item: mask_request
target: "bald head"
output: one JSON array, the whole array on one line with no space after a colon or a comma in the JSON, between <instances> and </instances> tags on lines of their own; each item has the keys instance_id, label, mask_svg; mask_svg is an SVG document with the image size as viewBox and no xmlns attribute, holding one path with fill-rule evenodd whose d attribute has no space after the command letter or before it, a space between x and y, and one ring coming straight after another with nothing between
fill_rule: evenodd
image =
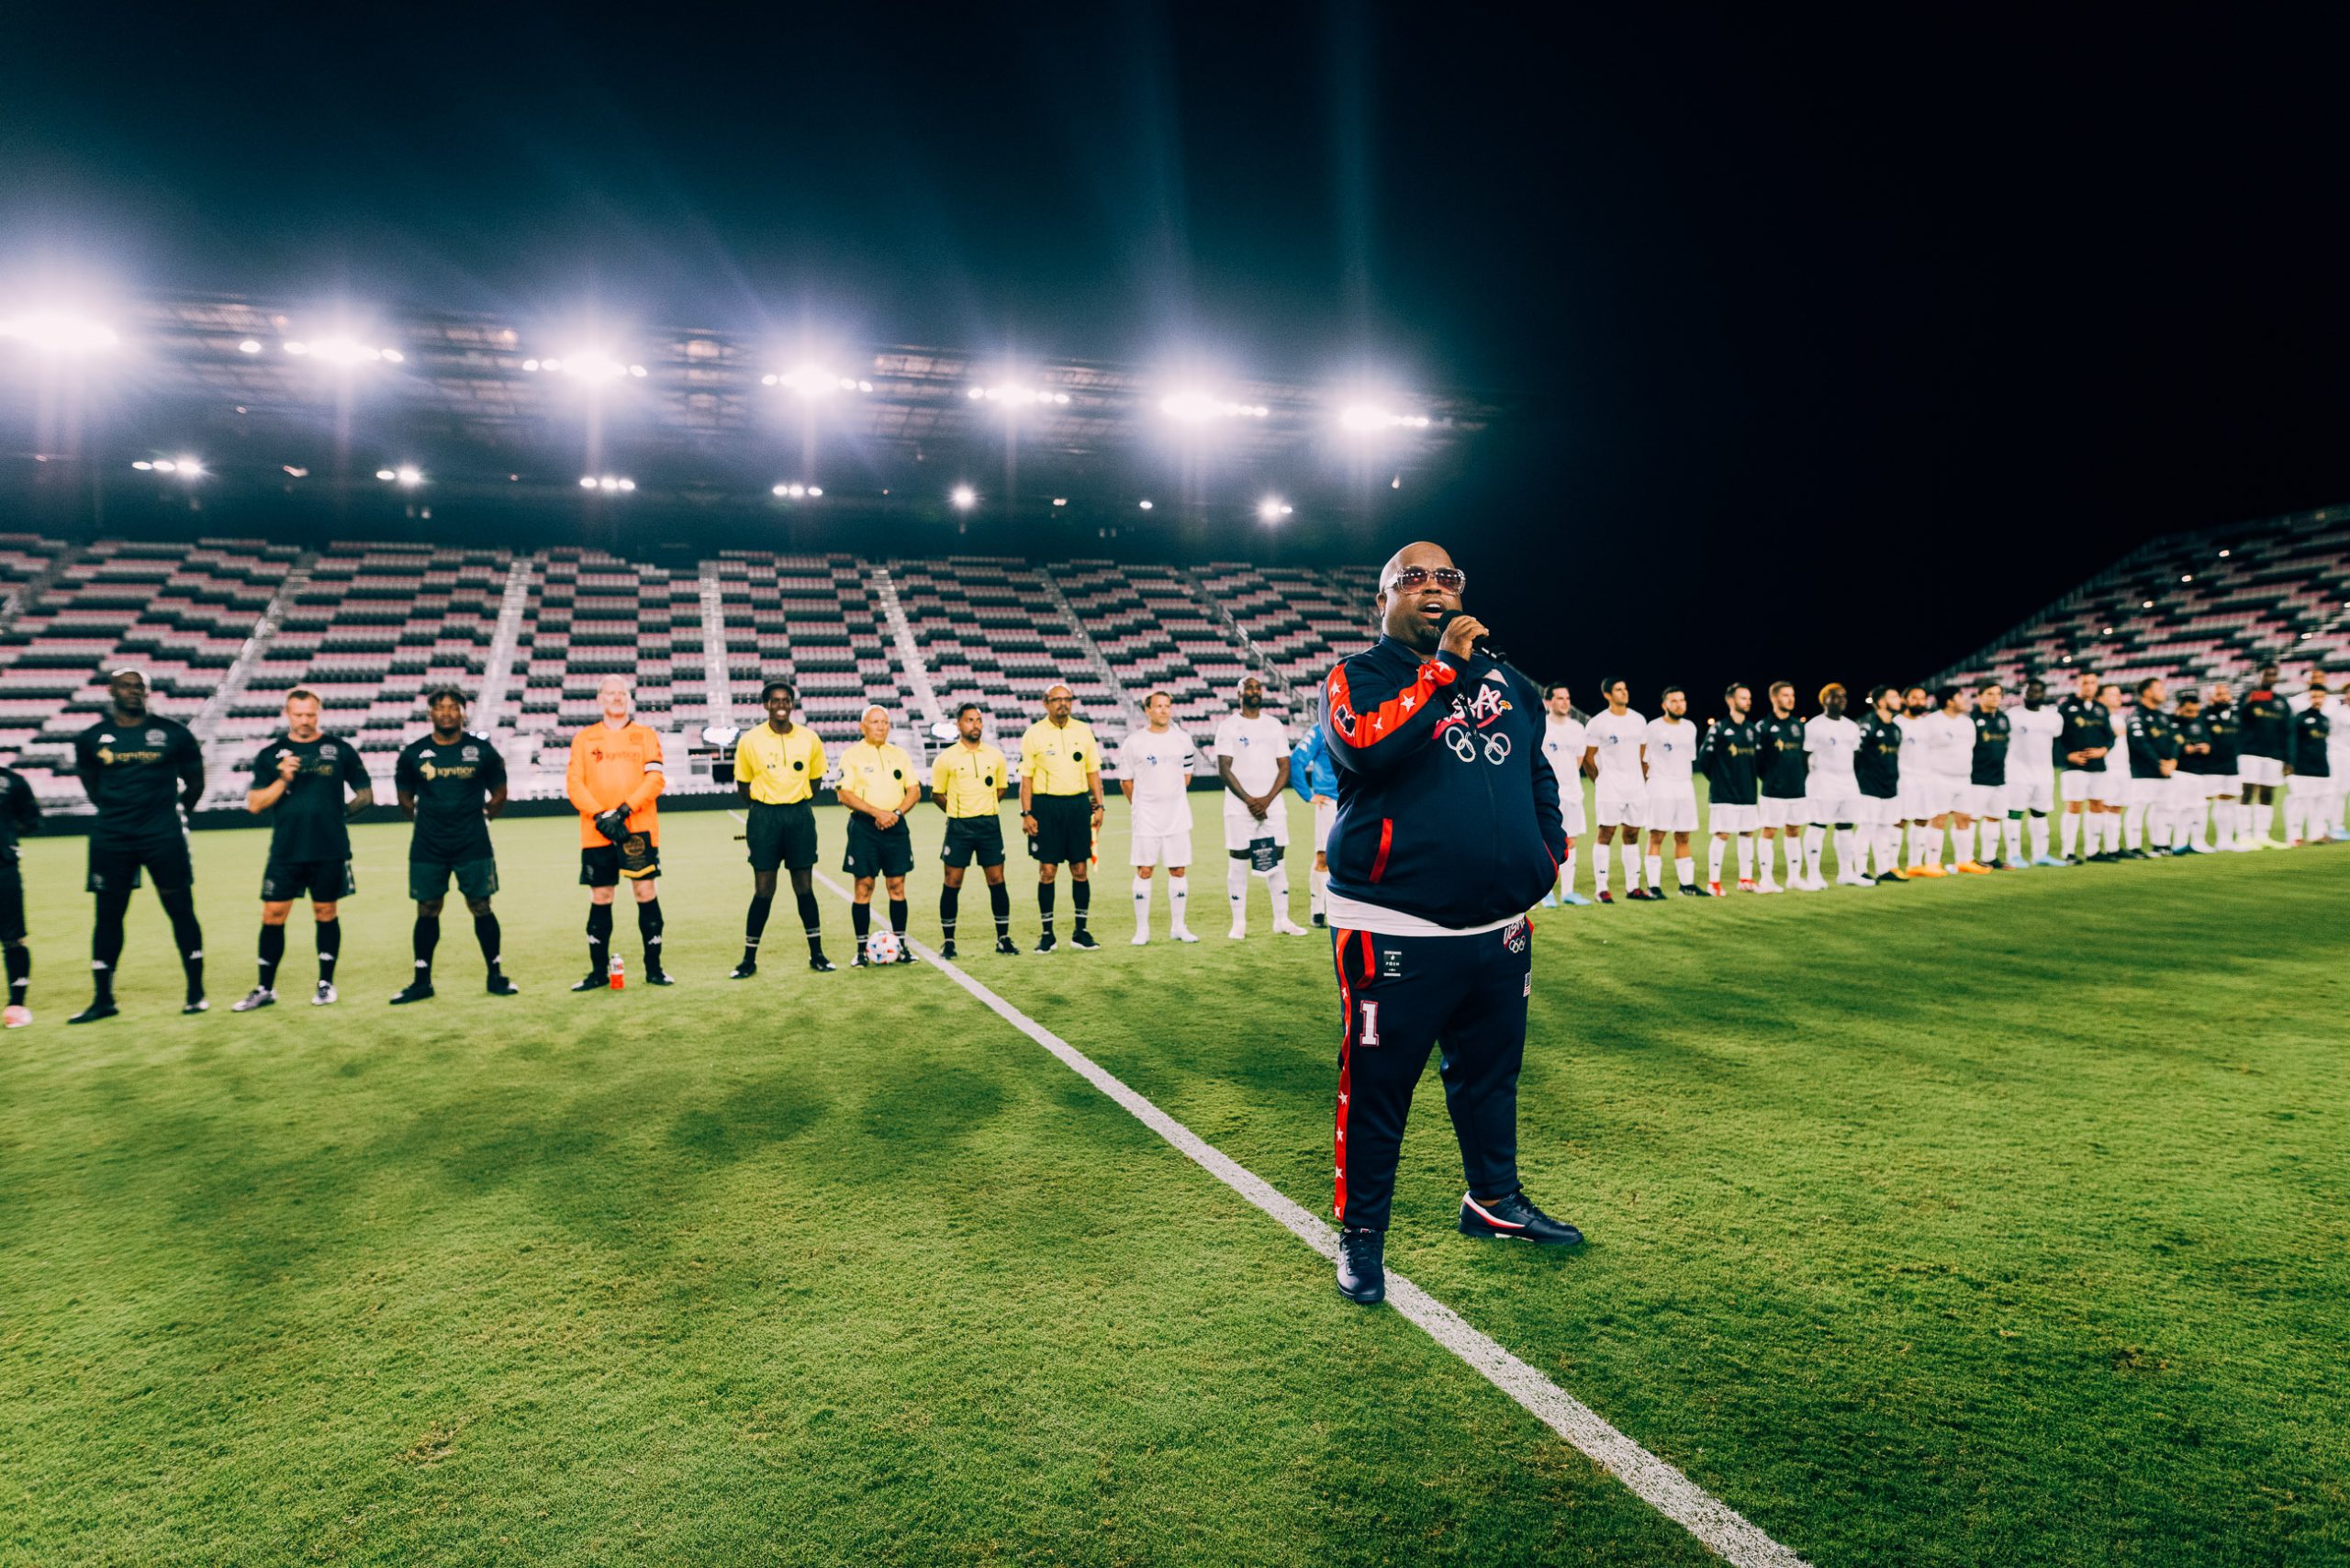
<instances>
[{"instance_id":1,"label":"bald head","mask_svg":"<svg viewBox=\"0 0 2350 1568\"><path fill-rule=\"evenodd\" d=\"M1444 622L1461 609L1465 581L1446 548L1429 542L1415 542L1396 552L1381 570L1379 590L1374 599L1384 633L1423 654L1433 653L1439 644Z\"/></svg>"}]
</instances>

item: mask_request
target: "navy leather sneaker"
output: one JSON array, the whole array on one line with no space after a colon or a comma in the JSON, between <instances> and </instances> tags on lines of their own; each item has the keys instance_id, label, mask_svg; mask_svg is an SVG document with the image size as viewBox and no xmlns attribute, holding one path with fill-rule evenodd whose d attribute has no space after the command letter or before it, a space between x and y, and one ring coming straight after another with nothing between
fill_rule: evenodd
<instances>
[{"instance_id":1,"label":"navy leather sneaker","mask_svg":"<svg viewBox=\"0 0 2350 1568\"><path fill-rule=\"evenodd\" d=\"M1575 1226L1550 1217L1530 1203L1520 1191L1490 1204L1481 1203L1470 1194L1464 1194L1460 1215L1460 1229L1464 1237L1520 1239L1545 1245L1578 1245L1585 1239Z\"/></svg>"},{"instance_id":2,"label":"navy leather sneaker","mask_svg":"<svg viewBox=\"0 0 2350 1568\"><path fill-rule=\"evenodd\" d=\"M1373 1305L1384 1301L1385 1286L1382 1232L1348 1226L1341 1231L1336 1273L1337 1285L1340 1294L1358 1305Z\"/></svg>"}]
</instances>

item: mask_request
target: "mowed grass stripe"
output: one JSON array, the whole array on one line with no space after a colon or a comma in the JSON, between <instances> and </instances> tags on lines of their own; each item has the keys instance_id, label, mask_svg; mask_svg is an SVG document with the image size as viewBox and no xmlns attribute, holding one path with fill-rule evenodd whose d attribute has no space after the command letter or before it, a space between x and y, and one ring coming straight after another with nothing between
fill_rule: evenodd
<instances>
[{"instance_id":1,"label":"mowed grass stripe","mask_svg":"<svg viewBox=\"0 0 2350 1568\"><path fill-rule=\"evenodd\" d=\"M747 879L722 814L673 818L664 843L674 991L573 997L560 990L585 959L567 823L501 826L508 958L528 994L509 1003L481 996L464 921L450 921L435 1002L397 1011L381 1004L408 970L397 833L360 832L362 895L347 903L342 1005L181 1020L161 924L143 898L116 1025L66 1030L85 919L77 844L30 846L40 1023L0 1054L0 1559L37 1562L1698 1562L1696 1544L1480 1389L1424 1338L1336 1299L1322 1270L928 970L809 977L785 929L759 981L729 985ZM196 839L216 995L242 991L262 837L221 833ZM309 959L297 918L288 985Z\"/></svg>"},{"instance_id":2,"label":"mowed grass stripe","mask_svg":"<svg viewBox=\"0 0 2350 1568\"><path fill-rule=\"evenodd\" d=\"M1540 913L1522 1149L1530 1190L1594 1236L1585 1257L1566 1260L1464 1246L1450 1231L1460 1166L1431 1081L1406 1147L1390 1260L1774 1535L1821 1562L2333 1562L2350 1550L2350 1403L2324 1370L2350 1330L2350 1215L2337 1174L2350 1103L2340 1024L2350 1005L2339 913L2350 892L2350 849L2327 848L1784 896ZM1117 915L1089 967L979 972L1047 1027L1079 1030L1102 1064L1300 1203L1325 1209L1337 1019L1326 945L1270 938L1259 893L1248 944L1224 943L1203 909L1178 980L1159 948L1128 951Z\"/></svg>"},{"instance_id":3,"label":"mowed grass stripe","mask_svg":"<svg viewBox=\"0 0 2350 1568\"><path fill-rule=\"evenodd\" d=\"M1680 1525L1712 1551L1741 1568L1795 1568L1804 1561L1623 1433L1399 1273L1388 1275L1388 1304L1669 1519ZM914 948L984 1006L1053 1056L1181 1153L1334 1264L1337 1253L1336 1230L1210 1145L1058 1036L1054 1035L918 940ZM822 879L845 901L848 890L828 877Z\"/></svg>"}]
</instances>

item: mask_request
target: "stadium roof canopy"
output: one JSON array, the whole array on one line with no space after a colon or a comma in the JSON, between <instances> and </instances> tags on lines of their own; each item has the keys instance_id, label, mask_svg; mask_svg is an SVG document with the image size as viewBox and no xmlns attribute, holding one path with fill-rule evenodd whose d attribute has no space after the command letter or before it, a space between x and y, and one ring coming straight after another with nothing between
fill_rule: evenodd
<instances>
[{"instance_id":1,"label":"stadium roof canopy","mask_svg":"<svg viewBox=\"0 0 2350 1568\"><path fill-rule=\"evenodd\" d=\"M386 465L427 467L436 483L572 485L594 474L628 474L642 490L764 492L775 482L802 480L878 497L900 486L942 505L955 481L988 490L1070 488L1103 500L1153 493L1205 510L1249 507L1272 491L1340 500L1346 492L1441 478L1518 405L1514 398L1248 380L1189 385L1143 366L1061 358L1004 359L943 348L869 344L822 363L781 361L764 335L709 328L644 328L601 336L527 320L400 308L355 321L294 306L225 296L155 295L128 305L105 349L61 360L0 336L0 409L9 406L7 447L113 465L186 447L224 478L240 464L274 483L279 469L366 484Z\"/></svg>"}]
</instances>

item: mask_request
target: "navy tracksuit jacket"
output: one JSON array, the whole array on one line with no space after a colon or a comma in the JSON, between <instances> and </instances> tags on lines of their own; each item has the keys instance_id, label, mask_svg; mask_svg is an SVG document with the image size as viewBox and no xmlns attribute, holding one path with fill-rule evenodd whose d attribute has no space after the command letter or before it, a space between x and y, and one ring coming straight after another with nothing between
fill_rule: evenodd
<instances>
[{"instance_id":1,"label":"navy tracksuit jacket","mask_svg":"<svg viewBox=\"0 0 2350 1568\"><path fill-rule=\"evenodd\" d=\"M1556 776L1542 755L1543 707L1522 678L1488 659L1422 655L1385 635L1371 648L1342 662L1326 680L1323 731L1337 771L1337 815L1328 844L1330 893L1464 933L1502 921L1501 928L1470 935L1393 936L1331 924L1344 1016L1337 1114L1335 1210L1345 1226L1384 1230L1409 1103L1432 1047L1442 1048L1440 1073L1471 1191L1491 1198L1516 1190L1516 1102L1531 979L1531 928L1524 913L1551 888L1565 843Z\"/></svg>"}]
</instances>

